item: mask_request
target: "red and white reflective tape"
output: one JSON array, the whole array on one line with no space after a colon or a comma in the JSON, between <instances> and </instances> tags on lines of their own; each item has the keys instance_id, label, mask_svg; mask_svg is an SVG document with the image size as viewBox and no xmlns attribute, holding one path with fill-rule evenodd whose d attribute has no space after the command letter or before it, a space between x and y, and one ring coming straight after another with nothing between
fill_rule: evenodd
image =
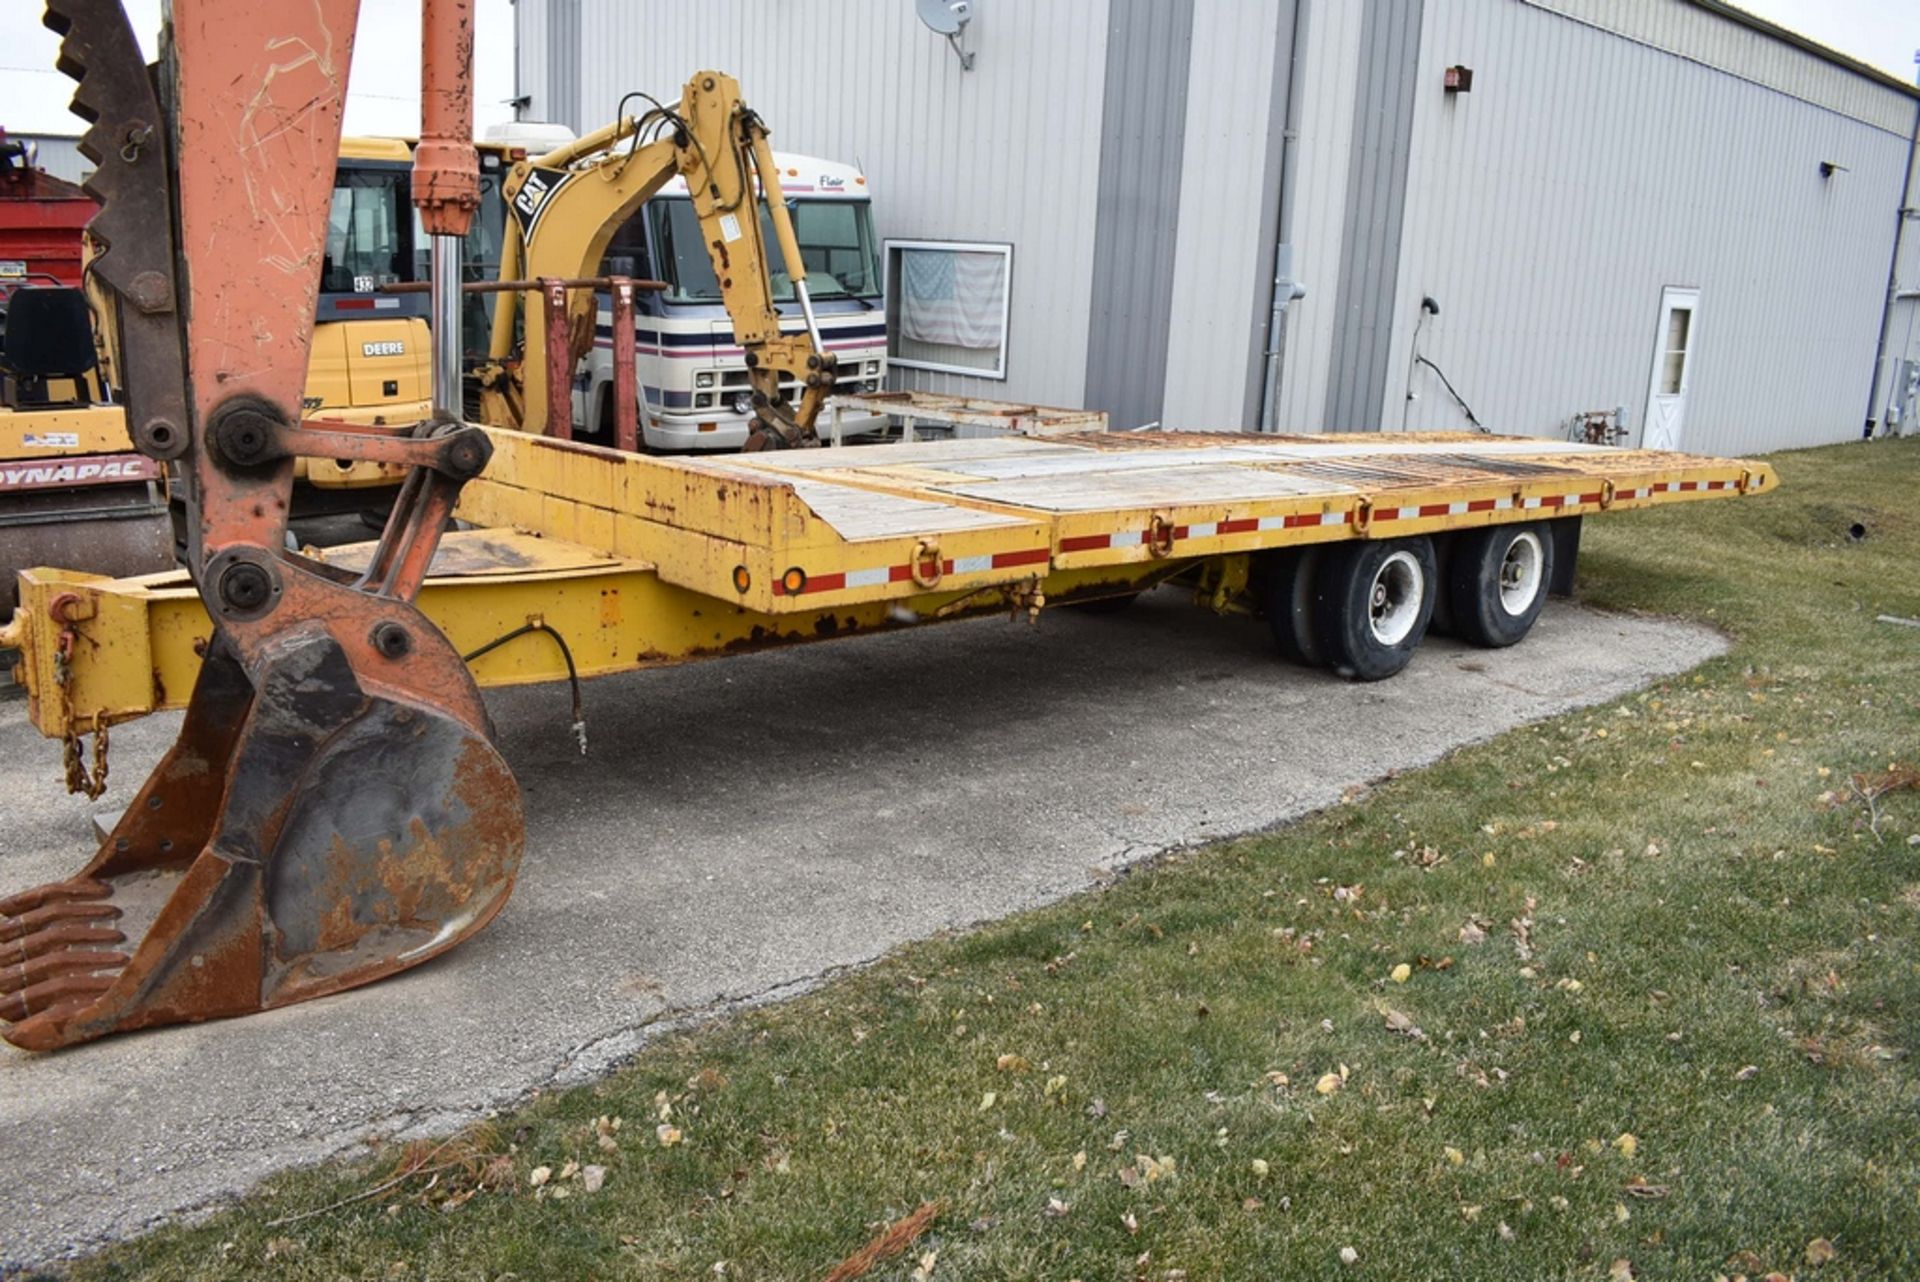
<instances>
[{"instance_id":1,"label":"red and white reflective tape","mask_svg":"<svg viewBox=\"0 0 1920 1282\"><path fill-rule=\"evenodd\" d=\"M1601 505L1606 499L1602 491L1481 499L1375 508L1367 515L1370 524L1506 511L1537 511ZM1355 519L1353 509L1229 519L1172 526L1169 534L1174 542L1285 529L1343 526ZM901 564L809 577L797 595L878 586L913 579L914 566ZM1046 563L1052 558L1046 548L942 560L942 577ZM1144 546L1151 538L1148 529L1129 529L1112 532L1066 536L1059 541L1061 554ZM1732 480L1659 482L1614 492L1614 501L1635 500L1662 493L1704 492L1738 488ZM777 580L772 587L775 596L795 595Z\"/></svg>"},{"instance_id":2,"label":"red and white reflective tape","mask_svg":"<svg viewBox=\"0 0 1920 1282\"><path fill-rule=\"evenodd\" d=\"M1668 493L1717 491L1737 488L1738 483L1731 480L1708 480L1702 481L1659 482L1644 487L1616 491L1615 500L1631 500L1649 497L1655 494Z\"/></svg>"},{"instance_id":3,"label":"red and white reflective tape","mask_svg":"<svg viewBox=\"0 0 1920 1282\"><path fill-rule=\"evenodd\" d=\"M913 579L916 568L911 562L807 577L797 592L790 592L782 580L775 580L771 589L776 597L875 587ZM1045 548L1023 550L944 559L940 563L941 576L973 574L1032 565L1044 565L1051 561L1051 551ZM933 566L930 559L921 562L919 567L923 574Z\"/></svg>"},{"instance_id":4,"label":"red and white reflective tape","mask_svg":"<svg viewBox=\"0 0 1920 1282\"><path fill-rule=\"evenodd\" d=\"M1534 499L1517 501L1509 497L1427 504L1414 506L1377 507L1371 512L1370 521L1375 523L1402 520L1424 519L1466 514L1513 510L1517 507L1536 507L1548 504L1558 507L1562 502L1562 496L1553 496L1545 500ZM1577 502L1577 496L1567 496L1566 502Z\"/></svg>"},{"instance_id":5,"label":"red and white reflective tape","mask_svg":"<svg viewBox=\"0 0 1920 1282\"><path fill-rule=\"evenodd\" d=\"M1345 525L1352 515L1347 509L1195 523L1171 527L1171 538L1176 541L1276 530ZM1148 541L1149 533L1144 529L1063 537L1059 546L1062 553L1142 546Z\"/></svg>"}]
</instances>

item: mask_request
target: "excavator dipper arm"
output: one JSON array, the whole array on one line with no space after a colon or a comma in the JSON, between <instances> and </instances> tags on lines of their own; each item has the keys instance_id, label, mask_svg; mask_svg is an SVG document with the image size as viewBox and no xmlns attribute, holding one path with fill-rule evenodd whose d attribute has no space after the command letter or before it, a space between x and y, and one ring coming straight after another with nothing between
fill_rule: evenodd
<instances>
[{"instance_id":1,"label":"excavator dipper arm","mask_svg":"<svg viewBox=\"0 0 1920 1282\"><path fill-rule=\"evenodd\" d=\"M96 163L98 278L119 296L127 408L137 446L177 465L187 493L190 569L215 627L180 735L90 862L74 877L0 900L0 1037L45 1051L118 1031L258 1011L363 984L437 955L486 923L508 898L524 837L519 794L461 656L412 604L462 484L484 469L492 447L480 430L442 419L386 432L298 423L358 0L173 0L157 74L150 74L117 0L49 0L47 24L64 36L60 67L79 81L74 108L92 124L82 148ZM354 577L287 552L285 534L295 455L385 459L411 469L371 567ZM471 0L425 0L427 93L441 119L470 120ZM435 232L458 235L471 207L458 144L437 148L421 191Z\"/></svg>"},{"instance_id":2,"label":"excavator dipper arm","mask_svg":"<svg viewBox=\"0 0 1920 1282\"><path fill-rule=\"evenodd\" d=\"M623 222L677 174L684 177L738 345L745 349L754 407L748 450L817 445L815 423L836 381L834 358L821 345L806 281L806 270L781 189L764 122L745 105L734 77L703 70L687 81L677 108L658 106L639 117L623 119L545 156L516 165L504 184L512 221L504 271L546 281L596 277L608 244ZM805 322L801 333L784 333L771 278L772 257L758 212L763 205ZM507 399L519 401L522 428L545 432L546 366L532 357L521 361L521 385ZM594 334L593 292L575 289L568 302L573 355L583 355ZM496 303L491 353L497 362L511 356L515 343L516 297L504 293ZM526 353L543 352L546 339L543 309L520 309Z\"/></svg>"}]
</instances>

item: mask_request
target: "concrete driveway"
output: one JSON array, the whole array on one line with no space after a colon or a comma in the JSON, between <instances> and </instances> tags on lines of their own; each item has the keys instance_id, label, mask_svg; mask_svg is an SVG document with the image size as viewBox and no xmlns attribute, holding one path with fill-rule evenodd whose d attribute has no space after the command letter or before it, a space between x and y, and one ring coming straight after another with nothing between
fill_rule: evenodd
<instances>
[{"instance_id":1,"label":"concrete driveway","mask_svg":"<svg viewBox=\"0 0 1920 1282\"><path fill-rule=\"evenodd\" d=\"M1277 662L1262 624L1205 616L1165 589L1120 617L1049 613L1039 628L988 620L604 680L587 687L593 755L576 755L560 687L490 695L506 754L528 792L528 852L515 898L492 928L441 960L372 988L248 1019L130 1035L43 1058L0 1048L0 1240L0 1270L69 1253L237 1193L274 1170L334 1155L370 1135L448 1129L546 1084L590 1078L636 1048L659 1018L793 990L832 969L868 961L905 941L1057 899L1086 887L1100 872L1172 847L1271 826L1336 800L1343 789L1554 712L1607 699L1721 652L1716 633L1672 622L1605 616L1555 602L1520 648L1489 654L1434 640L1398 679L1362 687ZM75 871L90 851L91 814L124 803L174 733L175 715L115 731L113 789L100 804L63 795L56 748L30 731L18 700L0 702L0 891L17 889Z\"/></svg>"}]
</instances>

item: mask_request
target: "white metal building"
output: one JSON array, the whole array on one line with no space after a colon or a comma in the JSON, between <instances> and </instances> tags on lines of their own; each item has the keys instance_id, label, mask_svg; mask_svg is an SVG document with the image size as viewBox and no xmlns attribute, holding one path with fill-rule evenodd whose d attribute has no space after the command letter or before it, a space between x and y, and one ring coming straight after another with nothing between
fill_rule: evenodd
<instances>
[{"instance_id":1,"label":"white metal building","mask_svg":"<svg viewBox=\"0 0 1920 1282\"><path fill-rule=\"evenodd\" d=\"M8 136L13 140L31 142L36 150L35 163L51 175L73 183L81 183L91 176L95 168L93 163L80 153L78 135L68 135L9 131Z\"/></svg>"},{"instance_id":2,"label":"white metal building","mask_svg":"<svg viewBox=\"0 0 1920 1282\"><path fill-rule=\"evenodd\" d=\"M1156 421L1181 429L1345 430L1459 427L1473 419L1505 434L1557 435L1581 412L1619 410L1628 441L1731 454L1850 439L1903 405L1909 431L1920 417L1919 91L1714 0L977 0L956 48L921 24L909 0L516 0L521 115L593 128L633 89L667 99L699 67L733 72L783 148L851 160L869 176L889 260L895 383L1110 410L1118 427ZM963 334L900 324L903 279L945 281L973 314ZM1274 326L1275 281L1289 266L1305 292Z\"/></svg>"}]
</instances>

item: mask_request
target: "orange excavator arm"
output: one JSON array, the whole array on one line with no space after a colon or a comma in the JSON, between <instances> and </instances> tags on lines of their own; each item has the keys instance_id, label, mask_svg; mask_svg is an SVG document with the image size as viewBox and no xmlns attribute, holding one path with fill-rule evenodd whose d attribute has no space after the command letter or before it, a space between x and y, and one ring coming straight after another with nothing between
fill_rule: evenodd
<instances>
[{"instance_id":1,"label":"orange excavator arm","mask_svg":"<svg viewBox=\"0 0 1920 1282\"><path fill-rule=\"evenodd\" d=\"M179 737L89 863L75 877L0 899L0 1034L17 1045L44 1051L127 1029L255 1012L363 984L437 955L486 923L507 900L524 839L519 793L461 657L415 607L415 597L461 486L487 466L489 439L445 413L408 428L367 428L299 420L358 0L173 0L157 72L149 72L118 0L50 0L45 21L63 36L60 67L79 81L73 109L92 123L82 148L95 163L97 279L116 294L129 430L142 453L174 464L185 485L190 569L215 628ZM474 203L470 81L472 0L425 0L423 169L414 186L429 233L456 242ZM352 575L288 552L284 538L296 456L374 460L408 467L407 481L368 569Z\"/></svg>"}]
</instances>

